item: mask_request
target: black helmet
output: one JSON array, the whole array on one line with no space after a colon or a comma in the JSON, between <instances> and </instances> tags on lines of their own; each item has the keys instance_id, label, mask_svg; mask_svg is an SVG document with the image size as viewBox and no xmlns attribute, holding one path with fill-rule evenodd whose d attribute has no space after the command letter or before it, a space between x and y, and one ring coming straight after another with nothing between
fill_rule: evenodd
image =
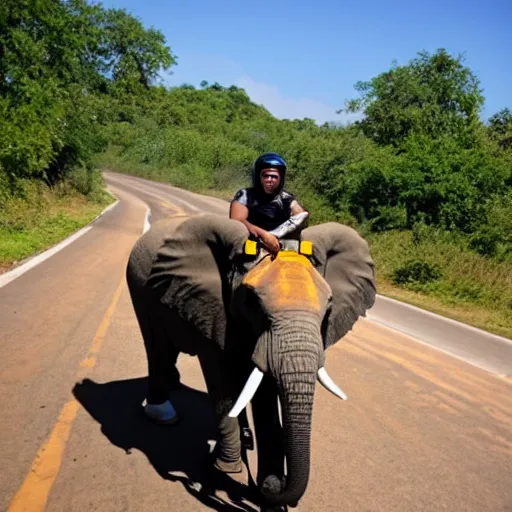
<instances>
[{"instance_id":1,"label":"black helmet","mask_svg":"<svg viewBox=\"0 0 512 512\"><path fill-rule=\"evenodd\" d=\"M276 153L264 153L256 159L253 168L253 187L260 189L261 187L260 177L262 169L270 168L274 168L278 170L281 177L280 184L276 192L277 193L283 189L287 170L287 164L283 157Z\"/></svg>"}]
</instances>

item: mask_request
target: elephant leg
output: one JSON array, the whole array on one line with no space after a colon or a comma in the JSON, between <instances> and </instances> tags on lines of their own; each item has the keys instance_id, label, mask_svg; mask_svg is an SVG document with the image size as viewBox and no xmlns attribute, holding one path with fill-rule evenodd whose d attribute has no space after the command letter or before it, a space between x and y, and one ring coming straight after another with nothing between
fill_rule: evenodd
<instances>
[{"instance_id":1,"label":"elephant leg","mask_svg":"<svg viewBox=\"0 0 512 512\"><path fill-rule=\"evenodd\" d=\"M171 382L179 381L179 373L176 367L176 363L179 353L171 344L168 335L169 330L163 322L162 305L146 294L132 286L128 282L130 290L132 301L143 339L146 352L148 367L148 393L147 400L148 404L162 404L168 400L169 387Z\"/></svg>"},{"instance_id":2,"label":"elephant leg","mask_svg":"<svg viewBox=\"0 0 512 512\"><path fill-rule=\"evenodd\" d=\"M177 361L180 353L171 343L169 346L168 358L169 374L167 381L167 389L172 392L181 388L181 384L180 380L181 376L177 367Z\"/></svg>"},{"instance_id":3,"label":"elephant leg","mask_svg":"<svg viewBox=\"0 0 512 512\"><path fill-rule=\"evenodd\" d=\"M224 473L238 473L242 471L240 430L237 418L231 418L227 416L232 400L229 399L227 381L230 375L223 370L223 355L219 348L210 341L205 341L203 348L198 355L203 374L212 404L217 433L217 441L215 449L215 467Z\"/></svg>"},{"instance_id":4,"label":"elephant leg","mask_svg":"<svg viewBox=\"0 0 512 512\"><path fill-rule=\"evenodd\" d=\"M259 488L267 476L272 474L280 477L284 477L284 462L285 458L283 430L280 424L277 397L277 388L275 382L269 378L264 378L261 384L251 402L257 446L258 464L257 484Z\"/></svg>"},{"instance_id":5,"label":"elephant leg","mask_svg":"<svg viewBox=\"0 0 512 512\"><path fill-rule=\"evenodd\" d=\"M167 307L159 303L155 312L158 312L159 320L159 324L165 331L165 349L166 353L161 355L166 357L167 363L165 383L167 395L169 391L175 391L181 389L182 386L180 381L181 377L180 373L177 367L177 363L180 351L175 342L174 341L175 337L180 335L180 329L176 328L180 323L179 321L173 322L171 317L175 316L169 312Z\"/></svg>"}]
</instances>

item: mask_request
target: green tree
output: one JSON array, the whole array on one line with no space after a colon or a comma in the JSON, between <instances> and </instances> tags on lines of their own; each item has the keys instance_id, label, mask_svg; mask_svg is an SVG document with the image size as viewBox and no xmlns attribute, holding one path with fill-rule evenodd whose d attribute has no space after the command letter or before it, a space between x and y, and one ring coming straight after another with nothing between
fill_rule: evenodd
<instances>
[{"instance_id":1,"label":"green tree","mask_svg":"<svg viewBox=\"0 0 512 512\"><path fill-rule=\"evenodd\" d=\"M103 12L101 18L103 56L101 72L112 78L114 84L122 87L124 91L136 94L146 92L159 76L162 70L166 70L176 63L176 59L165 44L165 38L161 32L153 28L146 29L138 19L133 17L124 10L110 9Z\"/></svg>"},{"instance_id":2,"label":"green tree","mask_svg":"<svg viewBox=\"0 0 512 512\"><path fill-rule=\"evenodd\" d=\"M392 68L368 81L356 83L356 89L362 97L346 101L346 112L364 112L364 119L356 123L366 135L382 145L391 145L400 148L410 134L426 135L433 138L447 135L459 138L470 144L473 129L479 124L479 115L483 100L478 79L471 70L463 65L461 57L452 57L443 48L431 55L427 52L422 52L406 66L399 66L395 63Z\"/></svg>"},{"instance_id":3,"label":"green tree","mask_svg":"<svg viewBox=\"0 0 512 512\"><path fill-rule=\"evenodd\" d=\"M395 180L398 184L398 201L405 206L407 213L407 226L411 227L418 220L450 230L458 230L469 233L474 231L485 219L485 210L488 199L506 191L505 182L508 173L504 161L497 158L490 146L485 144L485 138L469 148L462 147L453 137L446 136L435 138L414 135L409 138L394 170Z\"/></svg>"},{"instance_id":4,"label":"green tree","mask_svg":"<svg viewBox=\"0 0 512 512\"><path fill-rule=\"evenodd\" d=\"M61 84L74 68L73 64L77 45L67 44L65 35L59 37L61 31L66 28L67 12L64 4L47 0L36 2L25 0L7 0L0 8L0 47L2 51L0 62L0 166L12 182L18 177L42 176L44 169L48 167L56 153L62 149L67 95Z\"/></svg>"},{"instance_id":5,"label":"green tree","mask_svg":"<svg viewBox=\"0 0 512 512\"><path fill-rule=\"evenodd\" d=\"M123 11L89 4L84 0L4 0L0 6L0 171L7 175L12 185L20 177L44 178L52 184L67 170L79 163L86 165L93 152L98 150L101 139L97 131L105 108L111 110L116 101L102 102L100 96L116 92L117 96L131 94L133 98L154 83L160 71L174 64L175 60L161 33L153 29L145 29L140 22Z\"/></svg>"},{"instance_id":6,"label":"green tree","mask_svg":"<svg viewBox=\"0 0 512 512\"><path fill-rule=\"evenodd\" d=\"M488 131L491 138L498 142L499 146L504 149L512 149L512 113L508 108L504 108L489 118Z\"/></svg>"}]
</instances>

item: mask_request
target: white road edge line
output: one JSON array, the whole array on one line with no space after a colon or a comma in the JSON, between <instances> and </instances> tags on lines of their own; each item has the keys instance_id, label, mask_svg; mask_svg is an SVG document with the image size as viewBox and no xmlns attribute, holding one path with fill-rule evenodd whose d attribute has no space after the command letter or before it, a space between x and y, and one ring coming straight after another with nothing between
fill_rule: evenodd
<instances>
[{"instance_id":1,"label":"white road edge line","mask_svg":"<svg viewBox=\"0 0 512 512\"><path fill-rule=\"evenodd\" d=\"M108 191L116 200L115 202L107 207L87 225L65 239L49 249L33 257L29 258L27 262L17 267L12 270L0 275L0 288L6 285L28 271L49 258L85 234L92 229L92 225L97 219L110 211L119 203L119 199L112 193Z\"/></svg>"},{"instance_id":2,"label":"white road edge line","mask_svg":"<svg viewBox=\"0 0 512 512\"><path fill-rule=\"evenodd\" d=\"M486 336L501 342L512 344L512 340L492 333L470 325L421 308L417 306L400 301L395 299L377 294L376 296L381 300L394 303L406 308L410 309L434 318L443 320L449 323ZM374 315L370 309L366 313L367 318L374 321L382 323L387 322L378 315Z\"/></svg>"},{"instance_id":3,"label":"white road edge line","mask_svg":"<svg viewBox=\"0 0 512 512\"><path fill-rule=\"evenodd\" d=\"M151 215L151 211L149 207L147 207L144 222L142 233L144 234L145 233L150 229L151 225L150 221Z\"/></svg>"}]
</instances>

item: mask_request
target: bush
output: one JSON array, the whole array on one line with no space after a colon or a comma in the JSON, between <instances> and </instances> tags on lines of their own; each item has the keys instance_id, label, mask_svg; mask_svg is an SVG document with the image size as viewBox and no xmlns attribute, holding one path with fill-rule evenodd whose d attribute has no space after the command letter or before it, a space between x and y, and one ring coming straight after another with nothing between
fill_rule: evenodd
<instances>
[{"instance_id":1,"label":"bush","mask_svg":"<svg viewBox=\"0 0 512 512\"><path fill-rule=\"evenodd\" d=\"M406 209L402 206L380 206L375 209L376 216L370 221L373 231L381 231L393 229L401 229L406 227L407 219L407 214Z\"/></svg>"},{"instance_id":2,"label":"bush","mask_svg":"<svg viewBox=\"0 0 512 512\"><path fill-rule=\"evenodd\" d=\"M250 179L251 169L250 165L240 163L239 165L235 163L230 165L224 165L213 172L213 189L221 191L228 190L234 190L246 186Z\"/></svg>"},{"instance_id":3,"label":"bush","mask_svg":"<svg viewBox=\"0 0 512 512\"><path fill-rule=\"evenodd\" d=\"M424 285L440 279L442 276L442 272L438 266L422 260L409 260L403 265L399 267L393 272L392 279L395 284L402 285L416 285L414 284Z\"/></svg>"},{"instance_id":4,"label":"bush","mask_svg":"<svg viewBox=\"0 0 512 512\"><path fill-rule=\"evenodd\" d=\"M471 235L469 242L471 248L483 256L494 257L501 261L512 257L512 193L506 196L493 198L493 200L489 201L486 213L486 221L477 228L476 232Z\"/></svg>"},{"instance_id":5,"label":"bush","mask_svg":"<svg viewBox=\"0 0 512 512\"><path fill-rule=\"evenodd\" d=\"M104 193L104 186L102 173L97 169L83 166L78 168L74 168L62 184L64 186L68 185L75 191L85 196L89 199L95 201L100 201Z\"/></svg>"}]
</instances>

